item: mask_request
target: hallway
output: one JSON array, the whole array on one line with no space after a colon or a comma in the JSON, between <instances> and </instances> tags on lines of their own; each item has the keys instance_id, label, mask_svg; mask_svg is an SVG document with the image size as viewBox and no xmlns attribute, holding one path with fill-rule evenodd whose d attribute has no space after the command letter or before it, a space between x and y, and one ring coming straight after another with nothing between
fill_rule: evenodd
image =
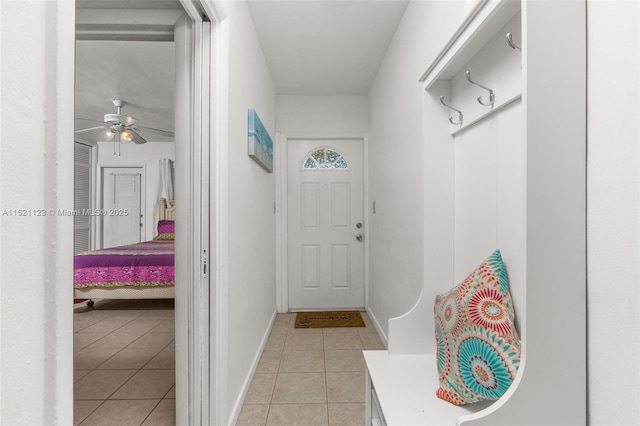
<instances>
[{"instance_id":1,"label":"hallway","mask_svg":"<svg viewBox=\"0 0 640 426\"><path fill-rule=\"evenodd\" d=\"M147 409L137 425L177 399L172 385L177 377L178 425L189 425L190 417L217 425L276 423L285 424L283 412L292 407L316 409L323 424L336 422L337 408L361 409L360 392L356 388L347 401L337 399L335 379L351 375L361 384L361 359L355 355L376 332L296 332L285 315L270 329L276 311L288 312L288 273L282 234L287 236L287 182L248 157L248 110L255 109L275 143L274 171L286 169L283 145L293 137L362 138L365 142L365 303L370 319L384 330L383 341L396 351L397 338L435 357L434 317L427 308L418 322L388 322L410 310L419 298L426 307L497 247L503 251L522 333L523 361L517 387L484 418L473 422L488 424L640 424L639 368L640 198L639 125L619 118L639 116L640 1L354 1L343 2L176 0L52 0L44 2L0 1L2 44L2 97L12 105L0 111L2 208L8 215L2 218L1 363L0 424L74 424L74 406L83 408L78 423L90 424L111 406L122 405L137 377L156 375L163 384L156 394L133 396ZM143 4L191 3L193 16L212 15L198 44L203 66L192 92L209 93L211 102L198 103L181 96L182 112L197 111L210 125L194 119L182 135L202 134L202 145L176 162L211 171L210 179L186 179L179 192L185 232L181 237L195 240L181 251L195 254L182 270L207 279L195 310L178 309L179 339L190 329L204 332L177 345L177 360L190 359L197 369L162 368L156 363L173 357L171 337L149 349L135 320L99 330L108 315L99 312L74 331L69 299L73 277L73 217L54 213L74 210L74 118L92 118L75 109L76 32L101 34L125 26L145 34L159 25L138 18L157 15ZM494 7L520 8L520 32L511 32ZM333 371L332 354L356 357L354 371ZM107 66L132 74L132 64L101 55ZM137 366L113 368L128 353L142 356ZM316 386L316 391L284 392L307 379ZM223 377L214 389L198 372L221 373ZM169 319L147 318L144 323L155 326L174 330ZM495 91L495 108L486 104L487 91L478 84ZM501 70L507 59L516 62L513 73ZM355 344L359 338L361 347L337 349L331 344ZM558 362L558 354L573 353L571 362ZM90 6L83 22L76 5ZM211 337L223 353L208 352ZM127 19L107 21L109 10ZM519 94L497 89L508 82ZM458 115L439 100L464 113L464 126ZM169 93L175 83L149 93ZM571 392L548 383L569 383ZM364 7L380 10L371 20ZM612 352L616 363L627 368L611 369ZM161 25L169 36L173 21ZM108 102L119 90L101 96ZM625 312L623 322L610 312ZM159 81L150 73L142 82ZM352 40L364 46L350 50Z\"/></svg>"},{"instance_id":2,"label":"hallway","mask_svg":"<svg viewBox=\"0 0 640 426\"><path fill-rule=\"evenodd\" d=\"M74 315L74 425L175 425L174 346L173 300L108 300L97 302L93 310L77 304ZM365 369L362 349L385 349L366 312L361 313L367 327L358 328L294 329L295 313L278 314L273 326L236 425L360 425L364 423Z\"/></svg>"},{"instance_id":3,"label":"hallway","mask_svg":"<svg viewBox=\"0 0 640 426\"><path fill-rule=\"evenodd\" d=\"M237 423L238 426L257 425L364 425L365 379L365 366L362 349L385 349L366 312L361 312L367 327L356 328L294 329L295 313L278 314L247 395Z\"/></svg>"}]
</instances>

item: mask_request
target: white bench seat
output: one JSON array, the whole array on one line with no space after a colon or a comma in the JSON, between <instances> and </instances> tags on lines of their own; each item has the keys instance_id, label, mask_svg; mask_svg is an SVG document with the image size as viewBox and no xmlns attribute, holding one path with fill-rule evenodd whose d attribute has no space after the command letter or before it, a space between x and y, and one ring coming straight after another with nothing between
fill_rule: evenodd
<instances>
[{"instance_id":1,"label":"white bench seat","mask_svg":"<svg viewBox=\"0 0 640 426\"><path fill-rule=\"evenodd\" d=\"M431 425L456 425L459 416L473 413L483 409L490 405L494 401L485 401L478 403L460 406L456 406L436 397L435 392L438 387L438 376L435 355L391 355L384 349L374 351L363 351L367 369L366 410L366 424L403 426L416 425L424 426Z\"/></svg>"}]
</instances>

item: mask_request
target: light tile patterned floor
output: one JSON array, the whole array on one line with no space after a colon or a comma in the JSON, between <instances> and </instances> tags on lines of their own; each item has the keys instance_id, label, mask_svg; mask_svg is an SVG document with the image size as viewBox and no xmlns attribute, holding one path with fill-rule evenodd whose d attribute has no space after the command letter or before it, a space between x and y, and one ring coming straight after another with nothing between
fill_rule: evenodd
<instances>
[{"instance_id":1,"label":"light tile patterned floor","mask_svg":"<svg viewBox=\"0 0 640 426\"><path fill-rule=\"evenodd\" d=\"M175 425L175 362L174 333L175 325L173 300L163 300L155 301L141 300L117 301L97 301L93 309L88 309L83 305L74 309L74 425Z\"/></svg>"},{"instance_id":2,"label":"light tile patterned floor","mask_svg":"<svg viewBox=\"0 0 640 426\"><path fill-rule=\"evenodd\" d=\"M175 364L174 335L175 321L172 301L109 301L105 303L96 302L96 309L76 308L74 315L74 425L175 425L175 398L174 375ZM237 422L238 426L255 425L364 425L365 366L362 349L385 349L367 315L362 313L367 326L363 328L294 329L295 314L278 314Z\"/></svg>"},{"instance_id":3,"label":"light tile patterned floor","mask_svg":"<svg viewBox=\"0 0 640 426\"><path fill-rule=\"evenodd\" d=\"M383 344L366 314L362 312L366 327L362 328L294 329L295 314L278 314L245 400L237 424L238 426L257 425L278 425L282 426L297 425L364 425L365 377L365 366L362 349L384 349Z\"/></svg>"}]
</instances>

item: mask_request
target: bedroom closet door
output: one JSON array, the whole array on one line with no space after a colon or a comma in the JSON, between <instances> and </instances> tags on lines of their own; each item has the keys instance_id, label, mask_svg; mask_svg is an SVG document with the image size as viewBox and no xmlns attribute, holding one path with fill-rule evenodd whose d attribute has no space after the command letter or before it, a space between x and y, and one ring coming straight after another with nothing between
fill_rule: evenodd
<instances>
[{"instance_id":1,"label":"bedroom closet door","mask_svg":"<svg viewBox=\"0 0 640 426\"><path fill-rule=\"evenodd\" d=\"M102 210L100 214L102 221L102 248L115 247L140 242L142 233L143 221L142 211L143 197L143 175L144 169L140 167L104 167L102 171Z\"/></svg>"}]
</instances>

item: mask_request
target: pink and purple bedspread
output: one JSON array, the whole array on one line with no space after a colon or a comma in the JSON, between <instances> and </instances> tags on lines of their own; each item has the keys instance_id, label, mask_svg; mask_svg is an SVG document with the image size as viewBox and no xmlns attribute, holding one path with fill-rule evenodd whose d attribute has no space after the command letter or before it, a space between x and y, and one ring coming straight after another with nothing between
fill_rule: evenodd
<instances>
[{"instance_id":1,"label":"pink and purple bedspread","mask_svg":"<svg viewBox=\"0 0 640 426\"><path fill-rule=\"evenodd\" d=\"M157 240L81 253L74 256L74 288L140 286L173 286L175 279L174 254L174 240Z\"/></svg>"}]
</instances>

